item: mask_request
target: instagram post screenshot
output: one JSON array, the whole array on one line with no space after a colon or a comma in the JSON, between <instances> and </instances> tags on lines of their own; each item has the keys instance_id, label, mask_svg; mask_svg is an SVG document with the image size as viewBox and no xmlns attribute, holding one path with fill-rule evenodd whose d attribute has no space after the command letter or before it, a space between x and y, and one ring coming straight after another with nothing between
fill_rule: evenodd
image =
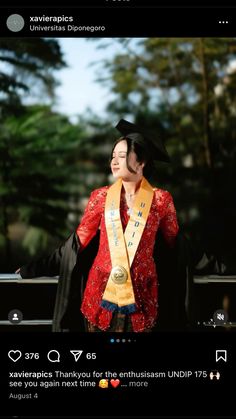
<instances>
[{"instance_id":1,"label":"instagram post screenshot","mask_svg":"<svg viewBox=\"0 0 236 419\"><path fill-rule=\"evenodd\" d=\"M189 6L138 0L87 0L75 6L42 7L1 6L0 29L0 406L0 418L205 418L235 418L236 328L236 9L223 4L218 8L204 2Z\"/></svg>"}]
</instances>

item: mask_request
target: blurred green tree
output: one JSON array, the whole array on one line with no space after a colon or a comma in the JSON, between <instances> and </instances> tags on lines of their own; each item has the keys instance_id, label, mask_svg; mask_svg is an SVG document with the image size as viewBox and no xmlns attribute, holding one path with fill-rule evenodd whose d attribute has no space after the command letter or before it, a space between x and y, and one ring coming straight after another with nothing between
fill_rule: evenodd
<instances>
[{"instance_id":1,"label":"blurred green tree","mask_svg":"<svg viewBox=\"0 0 236 419\"><path fill-rule=\"evenodd\" d=\"M10 246L9 227L18 221L31 227L25 238L25 244L31 254L35 253L39 247L43 250L43 243L46 247L49 237L63 238L75 224L79 214L78 202L80 194L77 177L80 169L78 162L82 157L79 151L80 141L84 134L79 126L72 125L66 117L52 112L48 106L32 106L25 109L21 116L7 117L1 127L0 156L0 169L1 227L2 241L5 241L5 247L7 259L11 258Z\"/></svg>"},{"instance_id":2,"label":"blurred green tree","mask_svg":"<svg viewBox=\"0 0 236 419\"><path fill-rule=\"evenodd\" d=\"M222 137L226 129L236 137L235 126L236 101L234 93L236 86L236 38L148 38L135 40L123 38L113 41L122 44L122 53L115 55L112 60L105 59L103 69L103 76L99 77L98 81L112 83L111 89L115 94L115 100L108 105L108 110L116 114L126 113L137 117L142 114L151 113L155 114L163 135L168 132L168 147L174 140L173 152L180 151L182 158L184 149L186 154L190 149L195 164L204 164L211 168L218 164L219 150L231 160L233 154L228 152L229 141L223 141Z\"/></svg>"},{"instance_id":3,"label":"blurred green tree","mask_svg":"<svg viewBox=\"0 0 236 419\"><path fill-rule=\"evenodd\" d=\"M172 164L168 167L160 164L155 177L160 186L165 185L174 195L180 219L192 236L211 252L221 253L236 248L234 238L236 234L236 189L235 185L236 125L236 101L235 97L236 85L236 38L147 38L139 39L115 38L110 43L120 43L120 53L116 53L112 59L107 59L103 62L102 73L98 80L109 85L114 93L114 100L110 102L107 109L113 118L115 114L134 120L146 130L153 131L162 138L171 156ZM105 41L99 40L101 46Z\"/></svg>"},{"instance_id":4,"label":"blurred green tree","mask_svg":"<svg viewBox=\"0 0 236 419\"><path fill-rule=\"evenodd\" d=\"M31 203L30 210L30 195L36 197L36 191L40 195L42 189L34 189L33 185L41 187L49 184L50 176L47 183L47 170L40 176L40 164L36 165L35 150L43 152L42 144L47 135L43 132L44 116L47 115L46 122L50 123L48 115L49 109L26 108L28 103L32 102L32 98L44 103L48 100L52 101L54 96L54 89L57 84L54 74L55 70L59 70L65 65L58 41L40 38L0 38L0 124L1 128L0 141L0 189L1 211L0 220L1 228L0 241L5 247L5 262L11 258L9 231L10 223L17 219L34 224L40 209L35 209L35 204ZM37 223L46 228L47 216L39 217ZM44 152L44 158L41 162L41 166L49 170ZM40 120L41 130L33 124ZM44 197L50 199L44 187ZM49 187L48 194L52 193L52 202L55 197ZM52 208L48 215L48 220L52 215ZM36 172L39 177L34 179ZM46 138L49 143L51 138ZM49 230L53 230L53 224ZM33 217L33 207L35 215ZM35 237L40 235L35 233ZM47 201L45 198L45 206Z\"/></svg>"},{"instance_id":5,"label":"blurred green tree","mask_svg":"<svg viewBox=\"0 0 236 419\"><path fill-rule=\"evenodd\" d=\"M42 99L43 96L53 97L55 87L57 84L54 74L55 70L59 70L66 65L63 59L59 43L55 39L35 38L0 38L0 62L1 66L0 75L0 116L3 117L7 114L14 114L16 116L20 111L23 102L31 96L37 97Z\"/></svg>"}]
</instances>

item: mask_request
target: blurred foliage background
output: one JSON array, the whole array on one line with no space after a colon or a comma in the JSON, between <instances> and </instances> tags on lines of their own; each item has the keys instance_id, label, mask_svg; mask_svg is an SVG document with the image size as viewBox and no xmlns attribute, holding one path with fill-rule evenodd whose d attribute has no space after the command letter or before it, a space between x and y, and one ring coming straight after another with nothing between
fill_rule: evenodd
<instances>
[{"instance_id":1,"label":"blurred foliage background","mask_svg":"<svg viewBox=\"0 0 236 419\"><path fill-rule=\"evenodd\" d=\"M77 225L92 190L110 182L109 158L112 144L118 136L114 126L121 117L140 124L145 129L161 137L171 157L172 164L159 163L151 181L156 186L169 190L173 195L181 227L192 243L197 262L202 250L216 255L227 263L235 260L236 250L236 93L236 38L193 38L91 39L87 42L96 42L98 48L105 48L112 43L121 45L120 52L99 63L100 75L96 81L105 85L115 99L107 105L107 116L102 119L95 115L80 115L77 122L72 123L68 117L54 111L55 88L62 68L67 66L57 40L39 38L19 39L0 39L0 249L0 272L11 272L34 256L49 252L70 234ZM39 97L38 104L27 104L27 97Z\"/></svg>"}]
</instances>

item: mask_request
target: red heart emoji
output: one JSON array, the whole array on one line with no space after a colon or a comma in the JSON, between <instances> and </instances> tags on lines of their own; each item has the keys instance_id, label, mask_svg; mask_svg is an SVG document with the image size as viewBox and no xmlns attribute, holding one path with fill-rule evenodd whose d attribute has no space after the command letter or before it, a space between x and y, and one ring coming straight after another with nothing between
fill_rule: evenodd
<instances>
[{"instance_id":1,"label":"red heart emoji","mask_svg":"<svg viewBox=\"0 0 236 419\"><path fill-rule=\"evenodd\" d=\"M115 388L119 386L120 382L120 380L118 379L111 379L110 382L111 385Z\"/></svg>"}]
</instances>

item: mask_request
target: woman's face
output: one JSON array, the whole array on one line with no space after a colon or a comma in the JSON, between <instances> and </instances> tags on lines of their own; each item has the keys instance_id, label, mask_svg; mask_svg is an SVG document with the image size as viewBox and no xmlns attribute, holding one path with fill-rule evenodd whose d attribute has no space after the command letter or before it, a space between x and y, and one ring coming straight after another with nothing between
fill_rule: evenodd
<instances>
[{"instance_id":1,"label":"woman's face","mask_svg":"<svg viewBox=\"0 0 236 419\"><path fill-rule=\"evenodd\" d=\"M137 173L133 173L128 170L126 162L127 150L127 144L126 140L122 140L114 147L111 163L111 169L112 173L115 178L120 178L120 177L124 180L134 180L142 174L143 163L139 163L136 156L135 152L131 151L129 155L129 166Z\"/></svg>"}]
</instances>

